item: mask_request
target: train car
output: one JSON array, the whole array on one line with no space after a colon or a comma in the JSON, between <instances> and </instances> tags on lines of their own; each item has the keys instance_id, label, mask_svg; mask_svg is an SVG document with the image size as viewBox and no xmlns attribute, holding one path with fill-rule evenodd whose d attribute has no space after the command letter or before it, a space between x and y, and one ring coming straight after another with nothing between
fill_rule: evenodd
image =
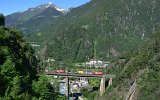
<instances>
[{"instance_id":1,"label":"train car","mask_svg":"<svg viewBox=\"0 0 160 100\"><path fill-rule=\"evenodd\" d=\"M90 71L86 71L83 73L88 74L94 74Z\"/></svg>"},{"instance_id":2,"label":"train car","mask_svg":"<svg viewBox=\"0 0 160 100\"><path fill-rule=\"evenodd\" d=\"M103 72L99 72L101 71L97 72L93 72L94 75L103 75Z\"/></svg>"},{"instance_id":3,"label":"train car","mask_svg":"<svg viewBox=\"0 0 160 100\"><path fill-rule=\"evenodd\" d=\"M83 74L85 72L80 70L74 73L78 74Z\"/></svg>"},{"instance_id":4,"label":"train car","mask_svg":"<svg viewBox=\"0 0 160 100\"><path fill-rule=\"evenodd\" d=\"M65 73L65 70L55 70L56 73Z\"/></svg>"}]
</instances>

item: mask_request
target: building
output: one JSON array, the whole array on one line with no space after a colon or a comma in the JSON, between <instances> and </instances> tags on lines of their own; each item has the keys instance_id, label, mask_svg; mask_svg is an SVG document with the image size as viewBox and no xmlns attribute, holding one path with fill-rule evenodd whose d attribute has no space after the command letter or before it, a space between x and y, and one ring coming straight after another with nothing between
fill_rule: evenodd
<instances>
[{"instance_id":1,"label":"building","mask_svg":"<svg viewBox=\"0 0 160 100\"><path fill-rule=\"evenodd\" d=\"M91 60L90 62L86 62L86 66L87 65L91 67L98 67L102 65L103 63L103 61L97 60Z\"/></svg>"},{"instance_id":2,"label":"building","mask_svg":"<svg viewBox=\"0 0 160 100\"><path fill-rule=\"evenodd\" d=\"M91 67L98 68L104 67L104 68L110 65L108 64L111 62L105 62L98 60L92 60L88 62L86 62L86 65Z\"/></svg>"}]
</instances>

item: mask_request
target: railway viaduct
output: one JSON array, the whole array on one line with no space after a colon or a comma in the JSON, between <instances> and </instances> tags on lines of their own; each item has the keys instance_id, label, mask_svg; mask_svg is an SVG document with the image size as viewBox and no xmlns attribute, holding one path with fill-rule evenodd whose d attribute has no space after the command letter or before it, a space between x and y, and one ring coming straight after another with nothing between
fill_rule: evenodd
<instances>
[{"instance_id":1,"label":"railway viaduct","mask_svg":"<svg viewBox=\"0 0 160 100\"><path fill-rule=\"evenodd\" d=\"M88 78L100 78L101 79L100 84L99 93L101 97L105 91L105 89L106 85L105 87L106 78L109 78L109 81L108 86L112 85L112 79L116 76L112 74L100 75L86 74L81 74L67 73L62 73L50 72L46 72L46 75L49 76L55 76L62 77L66 78L66 87L67 91L66 96L69 96L69 78L72 77L76 77L83 78L81 77Z\"/></svg>"}]
</instances>

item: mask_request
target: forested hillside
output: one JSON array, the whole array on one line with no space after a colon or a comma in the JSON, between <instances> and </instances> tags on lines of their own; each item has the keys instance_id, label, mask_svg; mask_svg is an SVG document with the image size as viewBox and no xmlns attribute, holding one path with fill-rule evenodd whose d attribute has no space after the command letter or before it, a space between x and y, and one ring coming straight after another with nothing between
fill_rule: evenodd
<instances>
[{"instance_id":1,"label":"forested hillside","mask_svg":"<svg viewBox=\"0 0 160 100\"><path fill-rule=\"evenodd\" d=\"M5 19L3 15L0 15L0 100L32 100L30 99L37 100L53 100L55 96L55 92L53 88L49 83L48 79L44 76L40 76L37 73L42 66L39 66L38 61L34 55L33 49L31 49L29 45L23 38L21 32L15 29L7 28L4 27L4 21Z\"/></svg>"},{"instance_id":2,"label":"forested hillside","mask_svg":"<svg viewBox=\"0 0 160 100\"><path fill-rule=\"evenodd\" d=\"M29 35L26 36L29 41L37 43L41 45L38 52L42 59L48 57L52 58L56 61L64 61L62 62L55 62L54 69L61 68L60 64L65 66L67 70L71 66L67 67L66 66L75 62L84 62L93 59L106 61L110 60L112 65L109 65L107 74L114 74L117 76L113 80L113 84L107 88L103 96L95 95L97 92L86 92L85 97L91 97L100 100L126 100L130 91L134 89L132 95L134 100L159 100L160 96L160 31L159 33L160 25L160 0L91 0L91 2L76 8L73 8L70 12L63 16L54 15L55 13L49 8L42 11L38 12L32 16L32 14L23 15L22 19L18 20L17 22L13 22L16 27L20 28ZM7 99L12 100L22 100L26 98L36 100L38 99L43 100L51 100L57 98L58 96L55 92L55 88L49 84L48 80L45 76L38 73L42 66L39 66L38 61L34 55L34 51L24 39L20 31L12 28L5 28L4 15L0 15L0 87L0 99L5 100ZM17 20L15 16L13 15L13 19ZM28 28L23 28L28 25ZM91 82L92 85L94 82Z\"/></svg>"},{"instance_id":3,"label":"forested hillside","mask_svg":"<svg viewBox=\"0 0 160 100\"><path fill-rule=\"evenodd\" d=\"M156 0L99 0L92 0L92 1L84 5L77 8L73 9L65 16L61 17L57 19L57 23L55 22L57 26L48 36L49 38L46 40L48 44L47 47L47 56L51 56L57 60L63 60L63 61L67 60L79 62L85 61L88 59L93 59L95 53L97 59L101 59L105 60L113 56L115 57L125 52L135 48L138 48L140 44L144 41L148 39L149 34L153 32L157 31L160 26L160 18L159 20L160 14L160 1Z\"/></svg>"},{"instance_id":4,"label":"forested hillside","mask_svg":"<svg viewBox=\"0 0 160 100\"><path fill-rule=\"evenodd\" d=\"M23 26L29 27L25 30L26 34L31 33L27 37L29 41L34 42L41 44L41 50L46 57L52 57L58 61L65 61L76 62L80 62L85 61L88 59L95 59L95 54L97 59L101 59L105 60L109 58L116 57L121 54L129 50L139 48L142 42L148 39L149 34L156 32L160 25L160 18L159 20L160 14L160 1L156 0L114 0L91 0L90 2L77 8L73 8L69 13L63 16L59 17L53 16L53 10L47 10L40 14L40 16L47 15L44 20L43 17L39 17L39 14L35 15L23 23L19 24L21 28ZM16 27L18 24L15 23Z\"/></svg>"},{"instance_id":5,"label":"forested hillside","mask_svg":"<svg viewBox=\"0 0 160 100\"><path fill-rule=\"evenodd\" d=\"M135 92L133 96L133 100L159 100L160 96L160 32L157 32L151 36L151 40L147 41L144 46L140 48L141 49L135 51L131 51L120 57L119 58L118 60L113 63L111 67L112 67L109 73L113 73L116 74L116 78L114 79L113 80L113 86L107 88L107 90L103 97L102 96L100 100L104 100L108 99L109 100L113 100L122 99L122 100L126 99L127 95L133 84L134 83L138 84L137 85L135 89Z\"/></svg>"}]
</instances>

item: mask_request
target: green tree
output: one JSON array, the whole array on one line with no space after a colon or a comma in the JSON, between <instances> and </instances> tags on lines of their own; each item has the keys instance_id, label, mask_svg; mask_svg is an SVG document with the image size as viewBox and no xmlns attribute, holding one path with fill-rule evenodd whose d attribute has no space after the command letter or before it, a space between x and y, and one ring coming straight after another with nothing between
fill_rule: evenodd
<instances>
[{"instance_id":1,"label":"green tree","mask_svg":"<svg viewBox=\"0 0 160 100\"><path fill-rule=\"evenodd\" d=\"M3 76L0 72L0 97L3 96L3 95L5 92L6 87L4 75Z\"/></svg>"},{"instance_id":2,"label":"green tree","mask_svg":"<svg viewBox=\"0 0 160 100\"><path fill-rule=\"evenodd\" d=\"M54 93L55 95L54 90L54 89L50 84L46 77L44 76L40 76L38 80L39 81L33 81L32 87L36 94L39 95L39 100L53 100L54 98Z\"/></svg>"},{"instance_id":3,"label":"green tree","mask_svg":"<svg viewBox=\"0 0 160 100\"><path fill-rule=\"evenodd\" d=\"M4 99L5 100L10 100L14 99L19 100L24 99L30 96L33 90L32 91L31 86L32 80L36 78L35 76L36 72L34 72L36 65L34 68L30 63L30 59L34 56L30 49L30 48L27 43L23 38L21 35L21 32L20 32L15 29L11 29L3 27L0 27L0 58L0 97Z\"/></svg>"},{"instance_id":4,"label":"green tree","mask_svg":"<svg viewBox=\"0 0 160 100\"><path fill-rule=\"evenodd\" d=\"M0 26L4 26L5 24L5 18L3 14L0 14Z\"/></svg>"}]
</instances>

